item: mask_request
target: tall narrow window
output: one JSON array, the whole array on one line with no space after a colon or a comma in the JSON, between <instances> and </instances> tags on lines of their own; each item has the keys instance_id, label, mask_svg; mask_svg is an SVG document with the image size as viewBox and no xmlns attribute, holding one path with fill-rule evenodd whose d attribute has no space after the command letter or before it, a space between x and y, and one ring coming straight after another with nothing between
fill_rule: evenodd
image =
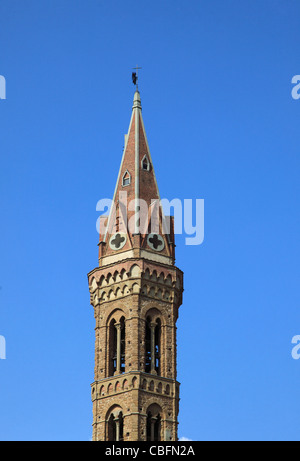
<instances>
[{"instance_id":1,"label":"tall narrow window","mask_svg":"<svg viewBox=\"0 0 300 461\"><path fill-rule=\"evenodd\" d=\"M109 356L110 354L109 361L109 376L113 376L116 370L117 362L117 337L116 326L115 328L116 321L113 319L110 324L109 331Z\"/></svg>"},{"instance_id":2,"label":"tall narrow window","mask_svg":"<svg viewBox=\"0 0 300 461\"><path fill-rule=\"evenodd\" d=\"M148 171L150 170L150 163L147 156L145 155L142 160L142 168L143 170Z\"/></svg>"},{"instance_id":3,"label":"tall narrow window","mask_svg":"<svg viewBox=\"0 0 300 461\"><path fill-rule=\"evenodd\" d=\"M155 320L157 321L152 321L150 317L147 317L146 321L145 342L145 372L160 375L160 355L161 333L161 323L160 319Z\"/></svg>"},{"instance_id":4,"label":"tall narrow window","mask_svg":"<svg viewBox=\"0 0 300 461\"><path fill-rule=\"evenodd\" d=\"M125 372L125 343L126 345L125 338L125 320L123 316L121 320L120 319L121 329L121 335L120 342L121 340L120 351L120 372L123 373Z\"/></svg>"},{"instance_id":5,"label":"tall narrow window","mask_svg":"<svg viewBox=\"0 0 300 461\"><path fill-rule=\"evenodd\" d=\"M151 371L151 330L150 326L151 320L149 316L146 320L145 342L145 355L146 353L145 360L145 371L146 373L150 373Z\"/></svg>"},{"instance_id":6,"label":"tall narrow window","mask_svg":"<svg viewBox=\"0 0 300 461\"><path fill-rule=\"evenodd\" d=\"M125 320L123 316L120 321L121 322L117 322L113 319L110 324L109 333L109 352L110 358L109 375L111 376L120 374L125 372Z\"/></svg>"},{"instance_id":7,"label":"tall narrow window","mask_svg":"<svg viewBox=\"0 0 300 461\"><path fill-rule=\"evenodd\" d=\"M160 354L161 334L161 323L160 319L157 319L155 330L155 369L157 374L160 375Z\"/></svg>"}]
</instances>

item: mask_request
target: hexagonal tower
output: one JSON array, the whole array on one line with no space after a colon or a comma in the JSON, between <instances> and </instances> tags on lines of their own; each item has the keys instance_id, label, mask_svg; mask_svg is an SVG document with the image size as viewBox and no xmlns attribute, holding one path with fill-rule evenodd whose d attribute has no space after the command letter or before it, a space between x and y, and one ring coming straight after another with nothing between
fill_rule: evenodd
<instances>
[{"instance_id":1,"label":"hexagonal tower","mask_svg":"<svg viewBox=\"0 0 300 461\"><path fill-rule=\"evenodd\" d=\"M176 380L176 323L178 316L178 309L182 302L183 274L175 265L174 218L164 216L143 121L140 94L138 89L135 93L128 133L125 137L125 145L111 209L108 217L100 217L99 266L88 274L91 301L96 322L95 333L95 376L92 384L93 420L93 441L176 441L177 439L179 384Z\"/></svg>"}]
</instances>

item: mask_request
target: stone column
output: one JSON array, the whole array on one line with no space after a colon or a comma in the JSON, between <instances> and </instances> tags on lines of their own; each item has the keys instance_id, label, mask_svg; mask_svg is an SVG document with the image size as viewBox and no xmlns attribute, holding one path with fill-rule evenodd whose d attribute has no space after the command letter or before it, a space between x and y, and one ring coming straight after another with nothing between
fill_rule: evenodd
<instances>
[{"instance_id":1,"label":"stone column","mask_svg":"<svg viewBox=\"0 0 300 461\"><path fill-rule=\"evenodd\" d=\"M114 418L114 419L116 430L116 441L119 441L120 439L120 422L119 417L118 417Z\"/></svg>"},{"instance_id":2,"label":"stone column","mask_svg":"<svg viewBox=\"0 0 300 461\"><path fill-rule=\"evenodd\" d=\"M155 439L155 426L157 419L156 417L152 417L151 420L151 441L154 441Z\"/></svg>"}]
</instances>

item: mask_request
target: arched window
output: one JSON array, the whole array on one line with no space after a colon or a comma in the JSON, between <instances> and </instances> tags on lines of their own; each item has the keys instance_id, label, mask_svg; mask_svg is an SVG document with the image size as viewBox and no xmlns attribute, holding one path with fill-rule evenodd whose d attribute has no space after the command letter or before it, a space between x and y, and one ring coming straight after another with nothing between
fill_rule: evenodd
<instances>
[{"instance_id":1,"label":"arched window","mask_svg":"<svg viewBox=\"0 0 300 461\"><path fill-rule=\"evenodd\" d=\"M123 316L118 323L114 319L110 322L109 333L109 354L110 358L109 363L109 375L111 376L120 374L125 372L125 319Z\"/></svg>"},{"instance_id":2,"label":"arched window","mask_svg":"<svg viewBox=\"0 0 300 461\"><path fill-rule=\"evenodd\" d=\"M116 361L117 341L117 334L115 326L116 322L114 319L110 322L109 329L109 376L113 376L116 370Z\"/></svg>"},{"instance_id":3,"label":"arched window","mask_svg":"<svg viewBox=\"0 0 300 461\"><path fill-rule=\"evenodd\" d=\"M121 327L121 336L120 355L120 369L121 373L124 373L125 371L125 320L123 316L120 321Z\"/></svg>"},{"instance_id":4,"label":"arched window","mask_svg":"<svg viewBox=\"0 0 300 461\"><path fill-rule=\"evenodd\" d=\"M120 411L120 412L116 414L112 413L111 414L108 420L108 428L107 433L108 437L108 441L122 441L123 439L123 432L124 420L122 411Z\"/></svg>"},{"instance_id":5,"label":"arched window","mask_svg":"<svg viewBox=\"0 0 300 461\"><path fill-rule=\"evenodd\" d=\"M127 171L129 170L126 170L123 176L122 181L122 185L125 186L129 185L131 181L131 177L129 172Z\"/></svg>"},{"instance_id":6,"label":"arched window","mask_svg":"<svg viewBox=\"0 0 300 461\"><path fill-rule=\"evenodd\" d=\"M146 171L150 171L150 163L147 156L145 155L142 160L141 165L142 165L142 169Z\"/></svg>"},{"instance_id":7,"label":"arched window","mask_svg":"<svg viewBox=\"0 0 300 461\"><path fill-rule=\"evenodd\" d=\"M160 357L161 353L160 349L161 341L161 323L160 319L157 319L156 323L155 332L155 369L158 375L160 375Z\"/></svg>"},{"instance_id":8,"label":"arched window","mask_svg":"<svg viewBox=\"0 0 300 461\"><path fill-rule=\"evenodd\" d=\"M161 328L161 322L159 318L154 321L148 316L146 320L145 341L145 372L160 375L160 362Z\"/></svg>"},{"instance_id":9,"label":"arched window","mask_svg":"<svg viewBox=\"0 0 300 461\"><path fill-rule=\"evenodd\" d=\"M151 371L151 330L150 326L151 320L149 316L146 320L146 324L145 341L146 354L145 359L145 371L146 373L150 373Z\"/></svg>"}]
</instances>

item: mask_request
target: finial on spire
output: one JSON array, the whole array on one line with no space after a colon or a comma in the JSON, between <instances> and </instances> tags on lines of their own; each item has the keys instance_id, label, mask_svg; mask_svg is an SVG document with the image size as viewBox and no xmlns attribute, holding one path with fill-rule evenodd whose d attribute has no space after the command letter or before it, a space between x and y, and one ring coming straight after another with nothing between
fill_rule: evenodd
<instances>
[{"instance_id":1,"label":"finial on spire","mask_svg":"<svg viewBox=\"0 0 300 461\"><path fill-rule=\"evenodd\" d=\"M132 80L134 85L136 85L138 91L138 70L143 68L137 66L134 68L136 71L137 72L132 72Z\"/></svg>"}]
</instances>

